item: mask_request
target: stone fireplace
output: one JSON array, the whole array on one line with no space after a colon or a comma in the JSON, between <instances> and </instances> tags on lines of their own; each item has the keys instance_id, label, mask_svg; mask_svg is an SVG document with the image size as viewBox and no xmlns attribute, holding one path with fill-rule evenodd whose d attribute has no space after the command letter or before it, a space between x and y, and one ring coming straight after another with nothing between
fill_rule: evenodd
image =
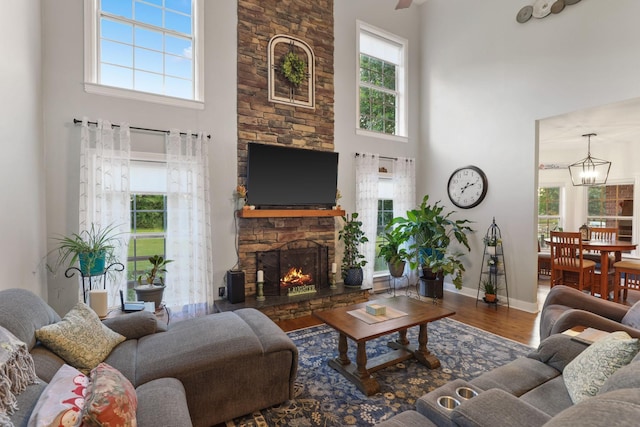
<instances>
[{"instance_id":1,"label":"stone fireplace","mask_svg":"<svg viewBox=\"0 0 640 427\"><path fill-rule=\"evenodd\" d=\"M256 256L256 268L264 272L264 296L292 296L317 292L330 286L329 276L328 247L312 240L303 239L289 242L276 249L267 251L257 251Z\"/></svg>"}]
</instances>

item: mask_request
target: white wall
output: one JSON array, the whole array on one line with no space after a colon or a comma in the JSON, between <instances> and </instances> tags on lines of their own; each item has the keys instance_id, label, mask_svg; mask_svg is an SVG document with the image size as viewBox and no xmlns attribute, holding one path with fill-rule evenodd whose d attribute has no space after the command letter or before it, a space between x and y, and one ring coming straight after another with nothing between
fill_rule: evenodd
<instances>
[{"instance_id":1,"label":"white wall","mask_svg":"<svg viewBox=\"0 0 640 427\"><path fill-rule=\"evenodd\" d=\"M47 156L46 169L46 203L48 236L78 231L78 209L79 128L72 124L74 118L88 117L93 120L101 118L116 122L127 121L133 126L163 129L173 128L199 130L212 134L210 145L210 165L214 254L214 290L223 285L224 273L235 264L233 211L232 194L237 182L236 69L237 38L236 33L237 12L235 1L205 1L205 110L173 107L86 93L83 88L83 0L64 0L60 1L43 1L44 99L44 131ZM48 281L50 305L63 315L77 300L78 284L75 279L67 279L60 273ZM132 134L134 145L136 136Z\"/></svg>"},{"instance_id":2,"label":"white wall","mask_svg":"<svg viewBox=\"0 0 640 427\"><path fill-rule=\"evenodd\" d=\"M429 0L421 7L423 52L421 116L428 119L423 122L421 150L428 163L420 171L417 188L447 202L445 188L450 173L459 166L474 164L485 170L490 181L486 200L479 207L459 213L475 221L478 230L465 284L467 291L475 295L481 261L481 238L494 215L502 230L508 268L509 292L513 306L536 310L536 252L535 228L537 173L536 120L567 112L636 97L640 94L639 68L640 28L637 24L640 2L632 0L618 0L614 2L585 1L566 7L562 13L520 24L514 19L522 5L509 0L457 0Z\"/></svg>"},{"instance_id":3,"label":"white wall","mask_svg":"<svg viewBox=\"0 0 640 427\"><path fill-rule=\"evenodd\" d=\"M0 267L0 290L16 287L28 289L43 297L47 298L46 279L41 262L46 252L45 243L45 223L43 149L41 95L41 36L40 32L41 4L40 0L30 0L15 2L0 2L0 51L3 61L0 71L0 144L3 154L0 158L0 180L2 187L0 194Z\"/></svg>"}]
</instances>

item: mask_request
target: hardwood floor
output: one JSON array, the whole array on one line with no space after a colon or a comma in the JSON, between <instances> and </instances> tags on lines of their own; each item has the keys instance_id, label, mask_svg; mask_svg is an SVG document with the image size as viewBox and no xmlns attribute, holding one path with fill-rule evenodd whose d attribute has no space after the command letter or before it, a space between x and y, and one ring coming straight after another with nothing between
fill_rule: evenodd
<instances>
[{"instance_id":1,"label":"hardwood floor","mask_svg":"<svg viewBox=\"0 0 640 427\"><path fill-rule=\"evenodd\" d=\"M456 313L452 318L467 324L521 343L534 347L539 344L539 313L530 313L500 305L496 310L494 306L486 304L481 301L476 305L476 299L459 294L445 291L444 297L440 302L443 307L456 311ZM317 325L322 323L311 315L300 318L278 322L279 326L285 331L289 331ZM540 309L549 290L549 278L541 278L538 282L538 302ZM640 299L640 292L630 291L627 301L622 303L632 305Z\"/></svg>"}]
</instances>

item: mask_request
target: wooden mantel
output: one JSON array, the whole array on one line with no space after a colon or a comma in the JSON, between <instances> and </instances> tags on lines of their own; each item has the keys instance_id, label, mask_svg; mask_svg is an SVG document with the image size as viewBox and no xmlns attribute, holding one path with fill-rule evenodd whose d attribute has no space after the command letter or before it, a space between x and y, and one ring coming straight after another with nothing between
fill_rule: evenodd
<instances>
[{"instance_id":1,"label":"wooden mantel","mask_svg":"<svg viewBox=\"0 0 640 427\"><path fill-rule=\"evenodd\" d=\"M261 209L256 209L254 210L244 209L236 211L239 218L258 218L281 217L328 217L345 216L345 210L341 209Z\"/></svg>"}]
</instances>

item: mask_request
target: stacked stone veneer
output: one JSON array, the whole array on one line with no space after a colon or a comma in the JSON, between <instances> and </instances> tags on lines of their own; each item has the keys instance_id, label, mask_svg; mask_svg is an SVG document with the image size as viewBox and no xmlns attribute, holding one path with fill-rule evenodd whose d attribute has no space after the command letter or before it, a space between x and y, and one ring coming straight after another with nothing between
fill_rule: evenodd
<instances>
[{"instance_id":1,"label":"stacked stone veneer","mask_svg":"<svg viewBox=\"0 0 640 427\"><path fill-rule=\"evenodd\" d=\"M327 151L334 151L334 113L333 54L334 48L333 25L333 0L238 0L238 81L237 85L238 167L238 184L246 183L247 146L249 142L254 142ZM281 218L239 219L239 266L245 273L245 295L255 295L256 263L255 252L275 249L288 241L305 238L314 240L329 247L329 263L335 262L335 218L306 217L302 218ZM268 102L268 41L277 34L286 34L305 41L314 50L316 73L315 109Z\"/></svg>"},{"instance_id":2,"label":"stacked stone veneer","mask_svg":"<svg viewBox=\"0 0 640 427\"><path fill-rule=\"evenodd\" d=\"M314 311L342 307L368 301L369 292L368 289L353 293L347 293L339 295L315 298L304 301L284 304L271 307L259 308L259 310L275 321L291 319L311 315Z\"/></svg>"}]
</instances>

